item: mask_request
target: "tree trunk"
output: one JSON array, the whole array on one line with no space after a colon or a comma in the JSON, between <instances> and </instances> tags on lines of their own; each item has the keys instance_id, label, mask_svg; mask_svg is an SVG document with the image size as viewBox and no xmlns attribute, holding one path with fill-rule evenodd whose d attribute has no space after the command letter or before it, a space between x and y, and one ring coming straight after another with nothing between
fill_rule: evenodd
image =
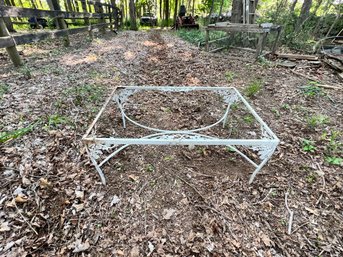
<instances>
[{"instance_id":1,"label":"tree trunk","mask_svg":"<svg viewBox=\"0 0 343 257\"><path fill-rule=\"evenodd\" d=\"M165 0L165 17L166 25L168 28L169 24L169 16L170 18L169 11L169 0Z\"/></svg>"},{"instance_id":2,"label":"tree trunk","mask_svg":"<svg viewBox=\"0 0 343 257\"><path fill-rule=\"evenodd\" d=\"M224 0L221 0L220 8L219 13L220 14L216 17L216 21L217 23L217 19L222 15L222 10L224 2Z\"/></svg>"},{"instance_id":3,"label":"tree trunk","mask_svg":"<svg viewBox=\"0 0 343 257\"><path fill-rule=\"evenodd\" d=\"M332 1L331 0L327 0L326 4L324 8L325 11L320 18L317 23L313 31L313 35L316 35L317 34L320 27L320 25L322 22L324 18L328 12L331 7L332 3Z\"/></svg>"},{"instance_id":4,"label":"tree trunk","mask_svg":"<svg viewBox=\"0 0 343 257\"><path fill-rule=\"evenodd\" d=\"M164 1L160 0L159 3L159 10L160 18L161 22L163 19L162 6L162 2ZM160 23L163 24L163 23L164 22Z\"/></svg>"},{"instance_id":5,"label":"tree trunk","mask_svg":"<svg viewBox=\"0 0 343 257\"><path fill-rule=\"evenodd\" d=\"M211 5L208 18L208 24L212 23L211 22L211 16L213 12L214 6L214 0L210 0L212 1L211 4Z\"/></svg>"},{"instance_id":6,"label":"tree trunk","mask_svg":"<svg viewBox=\"0 0 343 257\"><path fill-rule=\"evenodd\" d=\"M330 34L332 30L340 19L341 16L340 7L341 6L337 6L337 10L338 12L335 19L333 23L329 29L326 35L326 37L330 36Z\"/></svg>"},{"instance_id":7,"label":"tree trunk","mask_svg":"<svg viewBox=\"0 0 343 257\"><path fill-rule=\"evenodd\" d=\"M297 3L298 0L293 0L291 5L290 8L290 12L291 14L294 13L295 7Z\"/></svg>"},{"instance_id":8,"label":"tree trunk","mask_svg":"<svg viewBox=\"0 0 343 257\"><path fill-rule=\"evenodd\" d=\"M136 10L134 0L129 0L129 4L130 20L130 29L133 30L137 30L136 15Z\"/></svg>"},{"instance_id":9,"label":"tree trunk","mask_svg":"<svg viewBox=\"0 0 343 257\"><path fill-rule=\"evenodd\" d=\"M243 4L241 0L233 0L232 5L232 11L231 22L234 23L242 23L243 8Z\"/></svg>"},{"instance_id":10,"label":"tree trunk","mask_svg":"<svg viewBox=\"0 0 343 257\"><path fill-rule=\"evenodd\" d=\"M304 3L303 3L300 15L298 19L297 26L297 30L298 32L301 28L304 22L309 16L310 9L312 5L312 0L304 0Z\"/></svg>"},{"instance_id":11,"label":"tree trunk","mask_svg":"<svg viewBox=\"0 0 343 257\"><path fill-rule=\"evenodd\" d=\"M178 0L175 0L174 11L174 17L173 15L174 22L175 27L176 25L177 14L178 6Z\"/></svg>"}]
</instances>

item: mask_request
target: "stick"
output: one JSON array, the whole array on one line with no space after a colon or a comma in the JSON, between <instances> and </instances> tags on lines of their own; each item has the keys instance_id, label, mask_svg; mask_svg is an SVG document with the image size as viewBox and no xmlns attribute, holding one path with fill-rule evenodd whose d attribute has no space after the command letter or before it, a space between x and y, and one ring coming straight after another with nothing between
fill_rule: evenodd
<instances>
[{"instance_id":1,"label":"stick","mask_svg":"<svg viewBox=\"0 0 343 257\"><path fill-rule=\"evenodd\" d=\"M308 76L304 74L302 74L293 70L291 70L291 72L297 75L312 81L319 83L320 83L322 82L312 77ZM327 85L321 84L320 84L316 85L316 86L329 89L335 89L339 90L343 88L341 87L336 87L331 85L325 84Z\"/></svg>"},{"instance_id":2,"label":"stick","mask_svg":"<svg viewBox=\"0 0 343 257\"><path fill-rule=\"evenodd\" d=\"M19 214L28 225L35 234L38 235L38 233L26 219L22 214L19 209L15 202L15 200L13 202L16 209ZM14 199L15 199L15 198L13 194L12 195Z\"/></svg>"},{"instance_id":3,"label":"stick","mask_svg":"<svg viewBox=\"0 0 343 257\"><path fill-rule=\"evenodd\" d=\"M285 194L285 205L287 209L287 210L289 213L290 214L288 224L288 232L289 236L291 234L292 224L293 222L293 218L294 212L289 209L288 204L287 197L288 199L288 190Z\"/></svg>"}]
</instances>

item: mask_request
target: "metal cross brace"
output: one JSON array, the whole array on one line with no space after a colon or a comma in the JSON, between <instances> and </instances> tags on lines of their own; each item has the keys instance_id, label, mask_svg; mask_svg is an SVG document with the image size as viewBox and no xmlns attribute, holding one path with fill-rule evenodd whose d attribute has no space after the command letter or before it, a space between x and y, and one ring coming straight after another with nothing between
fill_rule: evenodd
<instances>
[{"instance_id":1,"label":"metal cross brace","mask_svg":"<svg viewBox=\"0 0 343 257\"><path fill-rule=\"evenodd\" d=\"M101 167L122 150L131 145L215 145L228 146L256 168L255 169L249 179L249 183L252 183L256 175L271 157L280 141L277 137L236 89L232 87L180 87L158 86L122 86L114 89L88 129L82 139L86 146L88 154L100 177L103 184L106 184L106 179ZM216 93L221 96L226 105L226 109L221 118L214 123L200 128L188 130L166 130L157 128L149 127L138 122L127 116L125 112L125 103L130 96L138 92L144 91L179 92L204 91L208 91ZM259 124L261 129L261 134L259 139L234 139L228 138L222 139L200 133L222 123L224 128L229 115L231 104L241 101L246 106L246 108ZM95 125L111 100L115 102L121 113L124 128L126 128L126 123L129 122L135 125L153 133L143 137L135 138L109 137L105 138L94 135L90 135ZM254 151L257 151L261 162L257 163L249 158L246 154L235 147L242 146ZM104 151L114 151L102 160L98 162Z\"/></svg>"}]
</instances>

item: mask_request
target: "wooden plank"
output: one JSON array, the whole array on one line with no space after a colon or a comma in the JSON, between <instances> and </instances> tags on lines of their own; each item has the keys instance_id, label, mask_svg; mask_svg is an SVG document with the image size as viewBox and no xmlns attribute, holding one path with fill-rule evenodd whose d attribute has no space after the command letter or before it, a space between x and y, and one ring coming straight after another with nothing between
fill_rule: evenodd
<instances>
[{"instance_id":1,"label":"wooden plank","mask_svg":"<svg viewBox=\"0 0 343 257\"><path fill-rule=\"evenodd\" d=\"M262 28L258 28L240 27L233 27L220 26L216 27L209 27L206 29L211 30L217 31L234 32L242 32L259 33L264 33L264 30Z\"/></svg>"},{"instance_id":2,"label":"wooden plank","mask_svg":"<svg viewBox=\"0 0 343 257\"><path fill-rule=\"evenodd\" d=\"M283 58L296 60L296 59L303 60L310 60L314 61L318 60L318 57L313 55L308 55L292 54L288 54L276 53L276 54L279 58Z\"/></svg>"},{"instance_id":3,"label":"wooden plank","mask_svg":"<svg viewBox=\"0 0 343 257\"><path fill-rule=\"evenodd\" d=\"M71 18L101 18L109 16L111 14L103 13L102 14L96 13L91 13L71 12L67 12L56 10L45 10L35 9L25 8L21 8L10 6L1 6L0 4L0 17L33 17L31 16L40 17L52 17L52 18L56 17L68 19Z\"/></svg>"},{"instance_id":4,"label":"wooden plank","mask_svg":"<svg viewBox=\"0 0 343 257\"><path fill-rule=\"evenodd\" d=\"M13 40L15 41L16 45L28 44L30 43L37 42L50 38L56 38L68 35L78 34L79 33L84 32L100 27L105 27L109 26L109 23L103 23L101 24L96 24L89 26L85 26L77 28L58 30L40 32L21 35L15 35L11 37L1 37L0 40L0 48L9 47L14 45Z\"/></svg>"},{"instance_id":5,"label":"wooden plank","mask_svg":"<svg viewBox=\"0 0 343 257\"><path fill-rule=\"evenodd\" d=\"M0 37L0 48L3 48L15 46L15 42L14 41L12 38L13 37L7 36L5 37Z\"/></svg>"}]
</instances>

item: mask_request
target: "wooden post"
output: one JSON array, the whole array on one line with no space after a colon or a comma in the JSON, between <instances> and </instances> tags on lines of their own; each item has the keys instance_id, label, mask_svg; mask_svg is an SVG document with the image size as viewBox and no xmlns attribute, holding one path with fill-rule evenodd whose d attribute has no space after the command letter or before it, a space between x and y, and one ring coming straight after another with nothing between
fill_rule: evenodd
<instances>
[{"instance_id":1,"label":"wooden post","mask_svg":"<svg viewBox=\"0 0 343 257\"><path fill-rule=\"evenodd\" d=\"M16 67L24 65L20 57L15 45L14 46L6 47L6 50L9 55L11 60ZM10 34L2 17L0 17L0 37L10 36Z\"/></svg>"},{"instance_id":2,"label":"wooden post","mask_svg":"<svg viewBox=\"0 0 343 257\"><path fill-rule=\"evenodd\" d=\"M84 13L88 12L86 2L86 0L81 0L81 4L83 12L86 12ZM89 18L84 18L84 21L85 25L89 25Z\"/></svg>"},{"instance_id":3,"label":"wooden post","mask_svg":"<svg viewBox=\"0 0 343 257\"><path fill-rule=\"evenodd\" d=\"M63 18L58 17L57 19L56 17L58 28L61 29L67 29L67 26ZM51 0L52 2L52 3L54 10L61 11L61 8L59 4L58 0ZM70 42L68 34L64 37L64 45L66 46L70 46Z\"/></svg>"},{"instance_id":4,"label":"wooden post","mask_svg":"<svg viewBox=\"0 0 343 257\"><path fill-rule=\"evenodd\" d=\"M207 27L206 31L205 42L205 51L207 51L208 53L209 49L209 30Z\"/></svg>"},{"instance_id":5,"label":"wooden post","mask_svg":"<svg viewBox=\"0 0 343 257\"><path fill-rule=\"evenodd\" d=\"M255 58L258 58L261 53L262 53L263 47L264 42L267 34L267 32L263 32L265 33L261 33L259 36L258 43L256 51Z\"/></svg>"},{"instance_id":6,"label":"wooden post","mask_svg":"<svg viewBox=\"0 0 343 257\"><path fill-rule=\"evenodd\" d=\"M104 20L103 13L104 13L103 8L101 4L100 0L96 0L95 3L94 8L96 13L100 14L102 16L99 20L99 23L105 23L105 18ZM106 29L105 26L102 26L99 30L103 33L105 33Z\"/></svg>"},{"instance_id":7,"label":"wooden post","mask_svg":"<svg viewBox=\"0 0 343 257\"><path fill-rule=\"evenodd\" d=\"M279 29L278 27L277 34L276 38L273 44L272 51L273 56L276 52L278 47L278 42L280 37L281 31L281 26Z\"/></svg>"}]
</instances>

